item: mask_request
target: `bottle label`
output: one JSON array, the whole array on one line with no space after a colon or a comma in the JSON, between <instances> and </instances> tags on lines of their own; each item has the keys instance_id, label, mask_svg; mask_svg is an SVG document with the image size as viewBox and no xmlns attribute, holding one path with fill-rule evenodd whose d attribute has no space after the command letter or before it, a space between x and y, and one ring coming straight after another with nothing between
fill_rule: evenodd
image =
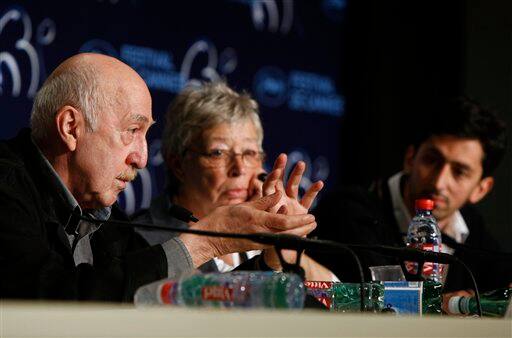
<instances>
[{"instance_id":1,"label":"bottle label","mask_svg":"<svg viewBox=\"0 0 512 338\"><path fill-rule=\"evenodd\" d=\"M233 288L223 286L215 285L213 286L206 286L202 287L201 292L201 296L204 301L219 301L223 302L228 301L233 301L234 297Z\"/></svg>"},{"instance_id":2,"label":"bottle label","mask_svg":"<svg viewBox=\"0 0 512 338\"><path fill-rule=\"evenodd\" d=\"M307 293L315 298L325 306L330 309L331 305L332 293L332 289L333 282L327 281L307 281L304 283L307 289Z\"/></svg>"},{"instance_id":3,"label":"bottle label","mask_svg":"<svg viewBox=\"0 0 512 338\"><path fill-rule=\"evenodd\" d=\"M424 262L423 269L422 273L423 277L428 278L432 276L441 276L442 274L443 265L438 263L430 262ZM441 252L442 248L442 244L423 243L425 244L411 245L409 246L420 250L436 252ZM417 274L418 268L418 262L406 261L405 266L407 270L410 274Z\"/></svg>"}]
</instances>

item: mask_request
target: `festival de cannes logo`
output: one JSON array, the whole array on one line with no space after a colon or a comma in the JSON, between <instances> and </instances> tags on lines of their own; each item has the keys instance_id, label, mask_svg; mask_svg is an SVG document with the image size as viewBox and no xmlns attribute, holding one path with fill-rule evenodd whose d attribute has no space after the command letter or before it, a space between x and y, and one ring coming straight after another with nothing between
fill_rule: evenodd
<instances>
[{"instance_id":1,"label":"festival de cannes logo","mask_svg":"<svg viewBox=\"0 0 512 338\"><path fill-rule=\"evenodd\" d=\"M290 0L284 0L280 2L281 6L278 6L278 2L274 0L268 0L264 1L251 1L251 13L254 26L257 30L266 31L273 33L280 33L284 35L288 34L292 28L294 16L294 2Z\"/></svg>"},{"instance_id":2,"label":"festival de cannes logo","mask_svg":"<svg viewBox=\"0 0 512 338\"><path fill-rule=\"evenodd\" d=\"M344 97L338 94L334 80L329 76L323 74L308 72L301 70L291 70L287 73L276 67L270 66L265 66L255 73L253 84L253 92L258 102L263 106L271 108L276 108L281 106L286 103L287 108L292 111L296 111L340 117L344 111Z\"/></svg>"},{"instance_id":3,"label":"festival de cannes logo","mask_svg":"<svg viewBox=\"0 0 512 338\"><path fill-rule=\"evenodd\" d=\"M31 18L22 6L13 6L6 9L0 16L0 40L2 43L2 50L0 50L0 95L7 95L13 97L19 97L23 94L30 99L34 97L41 80L44 76L44 65L43 54L41 51L42 47L50 44L54 41L56 34L56 26L52 19L46 18L41 21L34 32Z\"/></svg>"},{"instance_id":4,"label":"festival de cannes logo","mask_svg":"<svg viewBox=\"0 0 512 338\"><path fill-rule=\"evenodd\" d=\"M272 67L268 66L260 69L256 74L254 78L253 91L257 101L264 106L275 108L283 104L287 100L288 84L287 75L277 67Z\"/></svg>"}]
</instances>

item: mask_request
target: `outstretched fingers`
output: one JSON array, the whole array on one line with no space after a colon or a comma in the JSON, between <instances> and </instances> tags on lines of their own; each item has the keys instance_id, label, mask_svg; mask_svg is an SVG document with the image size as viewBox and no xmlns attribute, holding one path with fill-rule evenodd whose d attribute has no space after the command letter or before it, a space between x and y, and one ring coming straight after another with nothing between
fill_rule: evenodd
<instances>
[{"instance_id":1,"label":"outstretched fingers","mask_svg":"<svg viewBox=\"0 0 512 338\"><path fill-rule=\"evenodd\" d=\"M318 194L322 189L324 187L324 183L322 181L318 181L313 184L310 187L306 192L303 197L301 201L302 206L307 209L309 209L313 203L315 199Z\"/></svg>"},{"instance_id":2,"label":"outstretched fingers","mask_svg":"<svg viewBox=\"0 0 512 338\"><path fill-rule=\"evenodd\" d=\"M293 170L288 179L288 180L286 188L286 193L290 198L297 199L298 196L300 183L303 175L305 171L306 166L305 162L301 161L298 161Z\"/></svg>"},{"instance_id":3,"label":"outstretched fingers","mask_svg":"<svg viewBox=\"0 0 512 338\"><path fill-rule=\"evenodd\" d=\"M267 176L262 186L262 191L264 196L267 196L272 194L276 191L276 187L280 178L282 169L273 169Z\"/></svg>"},{"instance_id":4,"label":"outstretched fingers","mask_svg":"<svg viewBox=\"0 0 512 338\"><path fill-rule=\"evenodd\" d=\"M274 193L276 189L280 189L283 186L282 181L286 164L287 158L286 154L282 153L276 158L272 170L268 175L263 185L263 193L265 196Z\"/></svg>"},{"instance_id":5,"label":"outstretched fingers","mask_svg":"<svg viewBox=\"0 0 512 338\"><path fill-rule=\"evenodd\" d=\"M279 154L274 163L273 170L279 169L281 170L279 179L282 180L283 180L285 169L287 161L287 155L284 153L280 153L282 154Z\"/></svg>"},{"instance_id":6,"label":"outstretched fingers","mask_svg":"<svg viewBox=\"0 0 512 338\"><path fill-rule=\"evenodd\" d=\"M262 197L263 196L262 187L263 183L259 180L257 176L254 176L251 180L249 186L248 193L249 191L248 199L249 201L253 201L258 199Z\"/></svg>"}]
</instances>

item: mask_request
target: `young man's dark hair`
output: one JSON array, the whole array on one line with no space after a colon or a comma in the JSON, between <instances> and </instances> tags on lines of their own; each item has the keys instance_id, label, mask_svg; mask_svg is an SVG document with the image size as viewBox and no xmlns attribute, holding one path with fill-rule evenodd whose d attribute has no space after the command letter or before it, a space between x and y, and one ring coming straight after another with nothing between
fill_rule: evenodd
<instances>
[{"instance_id":1,"label":"young man's dark hair","mask_svg":"<svg viewBox=\"0 0 512 338\"><path fill-rule=\"evenodd\" d=\"M494 183L492 172L502 160L507 145L505 125L494 113L465 97L429 103L424 102L413 111L417 116L415 125L406 131L412 136L404 155L403 170L389 177L376 180L370 188L354 186L342 188L323 197L315 212L319 226L315 234L319 237L346 243L399 246L405 246L403 234L407 233L416 200L420 198L429 198L435 201L433 213L444 236L444 249L452 251L471 268L481 289L488 290L507 285L512 279L510 266L481 254L479 250L499 250L498 245L489 232L483 218L473 205L479 202L492 190ZM357 282L359 277L357 269L348 270L346 266L352 266L351 261L337 257L319 255L314 258L329 268L344 280ZM464 290L471 287L471 283L465 272L456 265L450 265L443 291L455 291ZM364 266L391 265L401 263L399 259L361 250L358 254Z\"/></svg>"},{"instance_id":2,"label":"young man's dark hair","mask_svg":"<svg viewBox=\"0 0 512 338\"><path fill-rule=\"evenodd\" d=\"M437 104L429 105L423 114L422 112L423 117L417 125L418 129L413 131L413 144L416 150L419 149L420 145L432 136L449 135L467 139L478 139L480 142L484 151L484 156L482 164L483 170L482 177L490 176L499 164L504 156L507 145L506 124L492 111L482 106L473 100L464 96L455 98L440 100Z\"/></svg>"}]
</instances>

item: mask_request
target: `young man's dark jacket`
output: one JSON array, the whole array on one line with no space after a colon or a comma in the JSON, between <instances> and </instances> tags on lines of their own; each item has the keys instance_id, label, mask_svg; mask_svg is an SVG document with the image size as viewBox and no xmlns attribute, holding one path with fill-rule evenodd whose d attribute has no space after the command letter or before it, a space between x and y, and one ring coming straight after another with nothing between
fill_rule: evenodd
<instances>
[{"instance_id":1,"label":"young man's dark jacket","mask_svg":"<svg viewBox=\"0 0 512 338\"><path fill-rule=\"evenodd\" d=\"M151 246L130 228L123 228L109 224L104 224L91 236L91 246L94 258L94 265L84 263L75 266L69 241L64 229L71 216L71 210L66 207L62 197L58 194L42 157L31 139L29 130L23 130L16 138L0 143L0 298L11 298L80 299L114 301L129 301L138 286L167 277L167 262L165 254L161 246ZM126 219L115 205L110 218Z\"/></svg>"},{"instance_id":2,"label":"young man's dark jacket","mask_svg":"<svg viewBox=\"0 0 512 338\"><path fill-rule=\"evenodd\" d=\"M395 218L387 181L376 181L370 189L355 186L334 191L323 198L314 212L318 225L314 233L318 238L337 241L342 243L382 245L400 247L405 247L403 236ZM456 250L455 255L461 259L469 266L476 278L480 290L488 290L506 286L512 279L512 256L499 257L473 250L480 249L499 251L497 243L493 240L486 229L481 215L472 206L466 206L460 210L470 232L465 244L472 249L463 250ZM352 257L345 255L321 254L310 252L312 256L332 270L342 281L359 282L360 278L357 268ZM461 266L451 264L449 268L445 287L445 291L459 290L473 288L470 278ZM391 265L400 264L398 259L366 250L359 250L358 255L361 260L366 280L370 280L369 266ZM445 240L451 240L445 236Z\"/></svg>"}]
</instances>

